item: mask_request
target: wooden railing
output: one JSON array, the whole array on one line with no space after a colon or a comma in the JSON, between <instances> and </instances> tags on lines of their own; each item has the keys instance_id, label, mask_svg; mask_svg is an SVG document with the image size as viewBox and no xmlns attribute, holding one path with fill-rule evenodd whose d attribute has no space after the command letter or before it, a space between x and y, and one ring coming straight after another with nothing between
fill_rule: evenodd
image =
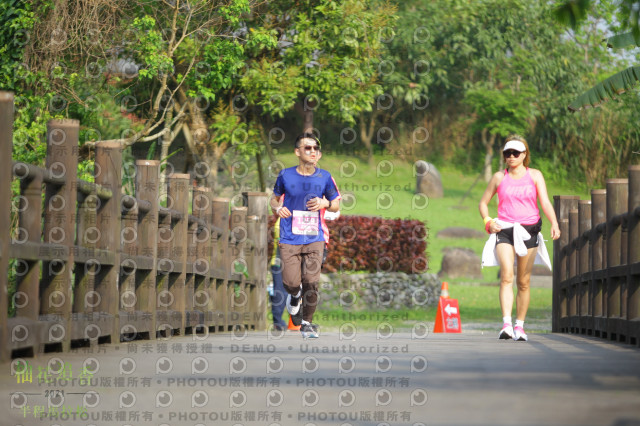
<instances>
[{"instance_id":1,"label":"wooden railing","mask_svg":"<svg viewBox=\"0 0 640 426\"><path fill-rule=\"evenodd\" d=\"M555 196L554 200L562 237L554 243L553 308L552 328L554 332L563 332L585 334L640 346L640 165L629 166L629 179L610 179L606 181L606 189L595 189L591 191L591 200L582 200L573 196Z\"/></svg>"},{"instance_id":2,"label":"wooden railing","mask_svg":"<svg viewBox=\"0 0 640 426\"><path fill-rule=\"evenodd\" d=\"M230 199L214 197L208 188L191 186L188 174L172 174L167 177L165 196L160 193L160 165L159 161L137 160L135 166L135 196L123 195L121 190L122 150L120 143L105 141L95 144L95 184L76 178L79 125L77 120L53 120L48 123L46 167L42 168L12 160L13 94L0 91L0 359L6 360L13 356L27 356L44 351L66 351L73 345L87 345L201 332L258 329L266 328L267 212L267 193L248 192L242 193L243 207L230 206ZM16 277L16 287L9 301L9 259L14 259L11 275ZM20 183L20 196L12 200L10 184L14 176ZM11 230L11 208L17 213L17 229ZM7 317L10 304L15 307L15 316Z\"/></svg>"}]
</instances>

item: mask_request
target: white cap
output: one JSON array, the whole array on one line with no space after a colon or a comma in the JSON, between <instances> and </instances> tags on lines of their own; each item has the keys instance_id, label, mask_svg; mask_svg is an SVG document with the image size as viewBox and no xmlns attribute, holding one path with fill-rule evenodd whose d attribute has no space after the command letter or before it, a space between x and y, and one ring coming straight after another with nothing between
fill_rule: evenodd
<instances>
[{"instance_id":1,"label":"white cap","mask_svg":"<svg viewBox=\"0 0 640 426\"><path fill-rule=\"evenodd\" d=\"M516 140L509 140L511 141L507 141L504 147L503 151L505 151L511 149L521 152L525 152L526 148L523 142Z\"/></svg>"}]
</instances>

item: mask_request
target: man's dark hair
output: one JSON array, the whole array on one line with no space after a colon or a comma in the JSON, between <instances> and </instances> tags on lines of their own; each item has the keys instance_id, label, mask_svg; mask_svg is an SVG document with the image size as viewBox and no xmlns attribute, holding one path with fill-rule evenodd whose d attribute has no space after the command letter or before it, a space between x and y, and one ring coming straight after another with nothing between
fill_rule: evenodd
<instances>
[{"instance_id":1,"label":"man's dark hair","mask_svg":"<svg viewBox=\"0 0 640 426\"><path fill-rule=\"evenodd\" d=\"M317 136L313 133L309 132L307 132L300 134L295 140L294 147L299 149L299 144L302 139L310 139L315 140L320 150L321 144Z\"/></svg>"}]
</instances>

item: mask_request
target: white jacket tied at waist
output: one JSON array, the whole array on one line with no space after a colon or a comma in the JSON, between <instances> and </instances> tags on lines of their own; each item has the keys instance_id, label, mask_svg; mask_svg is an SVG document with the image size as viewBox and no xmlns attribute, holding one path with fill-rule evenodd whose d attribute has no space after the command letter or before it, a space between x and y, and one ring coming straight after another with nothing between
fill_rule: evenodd
<instances>
[{"instance_id":1,"label":"white jacket tied at waist","mask_svg":"<svg viewBox=\"0 0 640 426\"><path fill-rule=\"evenodd\" d=\"M523 226L518 223L511 223L496 219L495 223L503 229L507 229L513 227L513 233L514 247L515 251L518 256L525 256L528 250L523 242L531 238L531 235L525 230ZM487 266L499 266L495 251L497 240L497 233L492 233L485 244L482 255L482 267ZM550 271L552 268L551 264L542 233L538 233L537 241L538 247L534 264L545 265Z\"/></svg>"}]
</instances>

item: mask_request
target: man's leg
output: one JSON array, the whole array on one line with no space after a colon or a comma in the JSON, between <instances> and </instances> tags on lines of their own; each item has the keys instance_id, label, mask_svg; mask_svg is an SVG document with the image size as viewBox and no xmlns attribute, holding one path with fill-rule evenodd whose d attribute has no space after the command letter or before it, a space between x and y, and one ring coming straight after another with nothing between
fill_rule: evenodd
<instances>
[{"instance_id":1,"label":"man's leg","mask_svg":"<svg viewBox=\"0 0 640 426\"><path fill-rule=\"evenodd\" d=\"M284 288L287 293L296 296L300 289L302 265L302 258L301 251L304 246L300 245L280 244L279 246L282 263L282 279Z\"/></svg>"},{"instance_id":2,"label":"man's leg","mask_svg":"<svg viewBox=\"0 0 640 426\"><path fill-rule=\"evenodd\" d=\"M282 275L284 288L288 295L285 304L290 315L292 323L297 326L301 324L302 320L302 302L301 279L302 263L303 259L301 255L303 245L299 245L279 244L283 268Z\"/></svg>"},{"instance_id":3,"label":"man's leg","mask_svg":"<svg viewBox=\"0 0 640 426\"><path fill-rule=\"evenodd\" d=\"M323 254L325 242L316 242L310 244L304 245L301 253L303 258L302 267L303 308L303 320L307 322L311 323L318 303L318 288L322 263Z\"/></svg>"}]
</instances>

